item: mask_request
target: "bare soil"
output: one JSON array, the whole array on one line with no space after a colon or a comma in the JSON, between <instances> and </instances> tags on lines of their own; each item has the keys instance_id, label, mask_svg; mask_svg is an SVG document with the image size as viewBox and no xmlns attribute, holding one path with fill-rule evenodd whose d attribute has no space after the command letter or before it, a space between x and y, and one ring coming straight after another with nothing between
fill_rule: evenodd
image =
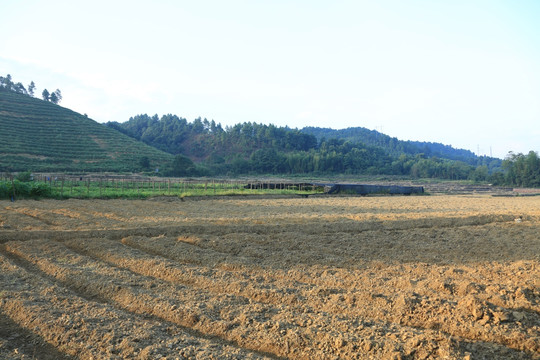
<instances>
[{"instance_id":1,"label":"bare soil","mask_svg":"<svg viewBox=\"0 0 540 360\"><path fill-rule=\"evenodd\" d=\"M433 359L540 359L540 197L493 197L485 195L395 197L225 198L195 201L165 198L150 200L88 200L0 202L0 359Z\"/></svg>"}]
</instances>

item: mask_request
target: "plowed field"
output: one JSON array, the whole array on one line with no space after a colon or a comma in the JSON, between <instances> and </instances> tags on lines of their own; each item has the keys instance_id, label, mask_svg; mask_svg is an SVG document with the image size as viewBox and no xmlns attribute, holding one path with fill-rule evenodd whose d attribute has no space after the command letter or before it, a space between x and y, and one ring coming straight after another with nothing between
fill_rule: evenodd
<instances>
[{"instance_id":1,"label":"plowed field","mask_svg":"<svg viewBox=\"0 0 540 360\"><path fill-rule=\"evenodd\" d=\"M540 359L540 197L470 196L261 198L239 198L204 200L88 200L0 202L0 359L159 359Z\"/></svg>"}]
</instances>

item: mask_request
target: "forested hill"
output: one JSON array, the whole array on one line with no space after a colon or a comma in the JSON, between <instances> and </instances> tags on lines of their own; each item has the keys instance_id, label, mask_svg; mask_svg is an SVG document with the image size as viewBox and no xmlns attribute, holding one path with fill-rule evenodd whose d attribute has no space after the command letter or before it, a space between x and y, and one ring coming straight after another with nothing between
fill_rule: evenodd
<instances>
[{"instance_id":1,"label":"forested hill","mask_svg":"<svg viewBox=\"0 0 540 360\"><path fill-rule=\"evenodd\" d=\"M305 127L301 131L308 134L314 135L318 140L334 138L341 139L355 143L361 143L373 146L381 147L388 153L394 156L398 156L402 154L414 155L421 154L427 157L435 157L462 161L472 165L478 164L479 159L472 151L461 149L456 149L448 145L444 145L440 143L399 140L374 130L370 130L362 127L353 127L337 130L329 128ZM496 159L489 159L494 161L500 165L500 161Z\"/></svg>"},{"instance_id":2,"label":"forested hill","mask_svg":"<svg viewBox=\"0 0 540 360\"><path fill-rule=\"evenodd\" d=\"M344 130L305 128L301 130L247 122L224 128L213 120L197 118L192 123L176 115L150 116L144 114L133 117L124 123L111 122L107 125L159 149L177 155L179 154L199 164L199 171L222 174L270 173L279 174L380 174L399 175L411 177L431 177L455 179L468 179L485 180L494 171L500 169L501 160L483 157L477 157L469 151L456 149L440 144L405 142L374 131L361 128L352 128Z\"/></svg>"}]
</instances>

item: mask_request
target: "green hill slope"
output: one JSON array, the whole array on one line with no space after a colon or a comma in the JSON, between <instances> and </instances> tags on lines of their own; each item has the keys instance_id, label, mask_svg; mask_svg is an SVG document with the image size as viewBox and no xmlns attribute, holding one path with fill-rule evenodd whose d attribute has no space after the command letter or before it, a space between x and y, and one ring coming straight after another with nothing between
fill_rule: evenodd
<instances>
[{"instance_id":1,"label":"green hill slope","mask_svg":"<svg viewBox=\"0 0 540 360\"><path fill-rule=\"evenodd\" d=\"M28 96L0 88L0 171L83 171L87 172L100 171L120 172L141 170L141 159L149 158L151 168L161 167L172 161L173 155L158 150L75 112L57 105Z\"/></svg>"},{"instance_id":2,"label":"green hill slope","mask_svg":"<svg viewBox=\"0 0 540 360\"><path fill-rule=\"evenodd\" d=\"M329 128L306 127L301 130L304 133L315 136L319 141L323 138L330 139L332 138L341 139L355 143L360 143L381 148L387 153L393 156L399 156L402 154L413 155L422 154L427 157L436 157L445 159L462 161L471 165L478 165L489 161L500 167L502 160L495 158L479 157L469 150L453 148L452 146L434 142L408 141L401 140L384 134L377 131L361 127L351 127L344 129L337 130Z\"/></svg>"}]
</instances>

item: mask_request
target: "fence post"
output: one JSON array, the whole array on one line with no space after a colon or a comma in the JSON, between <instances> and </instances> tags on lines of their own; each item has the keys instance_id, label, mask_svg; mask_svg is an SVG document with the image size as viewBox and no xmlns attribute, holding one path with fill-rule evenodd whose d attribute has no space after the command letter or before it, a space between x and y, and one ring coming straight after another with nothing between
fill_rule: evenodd
<instances>
[{"instance_id":1,"label":"fence post","mask_svg":"<svg viewBox=\"0 0 540 360\"><path fill-rule=\"evenodd\" d=\"M12 188L13 192L12 199L11 198L12 202L15 201L16 192L15 191L14 178L12 174L11 176Z\"/></svg>"}]
</instances>

